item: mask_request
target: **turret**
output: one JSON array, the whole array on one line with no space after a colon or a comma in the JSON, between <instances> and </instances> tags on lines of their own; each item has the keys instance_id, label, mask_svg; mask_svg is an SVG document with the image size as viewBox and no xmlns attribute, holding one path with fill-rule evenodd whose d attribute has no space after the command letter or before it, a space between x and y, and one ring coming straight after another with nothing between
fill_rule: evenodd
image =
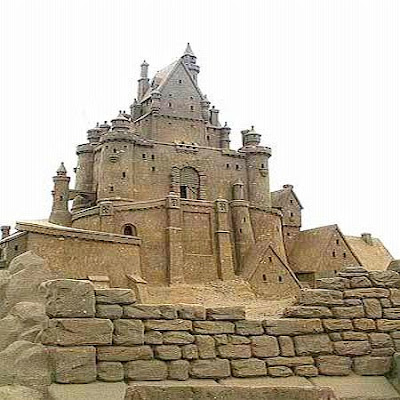
<instances>
[{"instance_id":1,"label":"turret","mask_svg":"<svg viewBox=\"0 0 400 400\"><path fill-rule=\"evenodd\" d=\"M235 182L232 187L233 195L233 199L231 203L232 217L235 239L235 246L237 262L236 274L240 274L242 272L243 264L243 259L248 250L254 243L254 236L251 223L249 209L249 202L245 201L244 185L242 181Z\"/></svg>"},{"instance_id":2,"label":"turret","mask_svg":"<svg viewBox=\"0 0 400 400\"><path fill-rule=\"evenodd\" d=\"M204 121L209 122L210 116L209 108L210 106L210 101L208 100L206 95L204 95L204 97L200 102L202 114L202 119L203 117Z\"/></svg>"},{"instance_id":3,"label":"turret","mask_svg":"<svg viewBox=\"0 0 400 400\"><path fill-rule=\"evenodd\" d=\"M141 65L141 69L140 78L138 81L138 90L137 97L139 101L143 98L143 96L147 91L149 87L148 70L149 65L145 60Z\"/></svg>"},{"instance_id":4,"label":"turret","mask_svg":"<svg viewBox=\"0 0 400 400\"><path fill-rule=\"evenodd\" d=\"M98 168L99 182L97 194L97 201L101 201L111 199L132 199L134 191L133 184L133 168L132 157L134 137L129 131L130 121L120 112L118 116L112 120L112 130L102 135L100 144L99 161Z\"/></svg>"},{"instance_id":5,"label":"turret","mask_svg":"<svg viewBox=\"0 0 400 400\"><path fill-rule=\"evenodd\" d=\"M248 194L250 205L252 205L264 208L271 208L271 197L269 181L269 177L268 160L271 155L271 149L263 146L259 146L261 135L255 131L253 125L251 130L242 131L242 136L244 145L239 151L246 153L246 161L248 180Z\"/></svg>"},{"instance_id":6,"label":"turret","mask_svg":"<svg viewBox=\"0 0 400 400\"><path fill-rule=\"evenodd\" d=\"M196 64L197 59L193 52L189 43L187 43L187 46L183 55L182 58L185 65L189 71L194 81L197 83L197 76L200 71L200 67Z\"/></svg>"},{"instance_id":7,"label":"turret","mask_svg":"<svg viewBox=\"0 0 400 400\"><path fill-rule=\"evenodd\" d=\"M220 131L220 147L223 149L229 149L230 145L230 134L231 130L229 126L228 127L227 123L226 121L224 126Z\"/></svg>"},{"instance_id":8,"label":"turret","mask_svg":"<svg viewBox=\"0 0 400 400\"><path fill-rule=\"evenodd\" d=\"M0 240L4 239L9 236L10 236L10 233L11 227L7 225L3 226L0 227L1 232L1 236Z\"/></svg>"},{"instance_id":9,"label":"turret","mask_svg":"<svg viewBox=\"0 0 400 400\"><path fill-rule=\"evenodd\" d=\"M95 128L89 129L87 132L87 138L90 144L96 144L99 142L102 131L100 127L99 128L99 123L97 123Z\"/></svg>"},{"instance_id":10,"label":"turret","mask_svg":"<svg viewBox=\"0 0 400 400\"><path fill-rule=\"evenodd\" d=\"M130 107L132 120L134 121L139 118L142 114L142 108L140 103L138 103L137 99L134 99L134 101L132 105Z\"/></svg>"},{"instance_id":11,"label":"turret","mask_svg":"<svg viewBox=\"0 0 400 400\"><path fill-rule=\"evenodd\" d=\"M63 163L62 162L56 173L56 176L53 177L54 186L54 190L52 191L53 199L52 209L51 214L49 218L49 222L60 225L67 226L71 226L71 215L68 208L69 192L69 185L70 179L67 175L67 172Z\"/></svg>"},{"instance_id":12,"label":"turret","mask_svg":"<svg viewBox=\"0 0 400 400\"><path fill-rule=\"evenodd\" d=\"M212 107L210 110L210 124L214 126L218 127L220 126L219 117L219 110L214 107L216 106L212 106Z\"/></svg>"},{"instance_id":13,"label":"turret","mask_svg":"<svg viewBox=\"0 0 400 400\"><path fill-rule=\"evenodd\" d=\"M151 92L151 111L155 114L159 113L161 108L161 96L162 96L159 90L156 89Z\"/></svg>"}]
</instances>

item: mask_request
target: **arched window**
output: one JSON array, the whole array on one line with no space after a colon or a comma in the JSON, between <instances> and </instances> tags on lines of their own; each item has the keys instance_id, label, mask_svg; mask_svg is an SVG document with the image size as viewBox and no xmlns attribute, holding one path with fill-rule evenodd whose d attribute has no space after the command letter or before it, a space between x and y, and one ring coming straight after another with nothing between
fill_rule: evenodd
<instances>
[{"instance_id":1,"label":"arched window","mask_svg":"<svg viewBox=\"0 0 400 400\"><path fill-rule=\"evenodd\" d=\"M131 224L127 224L123 226L123 234L127 236L137 236L137 231L135 226Z\"/></svg>"},{"instance_id":2,"label":"arched window","mask_svg":"<svg viewBox=\"0 0 400 400\"><path fill-rule=\"evenodd\" d=\"M180 175L180 197L190 199L199 199L200 180L198 172L194 168L186 167L181 170Z\"/></svg>"}]
</instances>

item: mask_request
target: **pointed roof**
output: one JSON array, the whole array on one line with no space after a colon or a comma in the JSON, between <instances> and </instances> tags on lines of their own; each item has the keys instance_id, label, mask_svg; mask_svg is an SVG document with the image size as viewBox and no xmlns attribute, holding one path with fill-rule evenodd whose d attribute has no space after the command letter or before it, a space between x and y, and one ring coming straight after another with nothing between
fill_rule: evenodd
<instances>
[{"instance_id":1,"label":"pointed roof","mask_svg":"<svg viewBox=\"0 0 400 400\"><path fill-rule=\"evenodd\" d=\"M297 272L314 272L323 270L323 266L322 263L326 250L332 241L335 234L337 233L342 239L351 253L360 265L361 264L359 259L347 242L346 238L342 233L336 224L327 226L319 227L299 232L297 236L291 252L289 255L289 263L292 269Z\"/></svg>"},{"instance_id":2,"label":"pointed roof","mask_svg":"<svg viewBox=\"0 0 400 400\"><path fill-rule=\"evenodd\" d=\"M293 189L293 185L285 185L282 187L284 188L277 191L271 192L272 204L273 207L278 208L282 208L288 203L290 195L292 194L302 210L304 208L303 207Z\"/></svg>"},{"instance_id":3,"label":"pointed roof","mask_svg":"<svg viewBox=\"0 0 400 400\"><path fill-rule=\"evenodd\" d=\"M362 237L350 236L346 236L346 239L350 247L360 260L360 264L368 270L386 270L390 263L394 259L393 257L383 244L380 239L376 238L371 238L372 241L370 245L364 241Z\"/></svg>"},{"instance_id":4,"label":"pointed roof","mask_svg":"<svg viewBox=\"0 0 400 400\"><path fill-rule=\"evenodd\" d=\"M188 55L194 57L196 57L191 47L189 42L188 42L184 53L183 56Z\"/></svg>"},{"instance_id":5,"label":"pointed roof","mask_svg":"<svg viewBox=\"0 0 400 400\"><path fill-rule=\"evenodd\" d=\"M67 171L65 167L64 162L60 162L62 163L60 165L56 172L58 176L59 175L66 175L67 173Z\"/></svg>"},{"instance_id":6,"label":"pointed roof","mask_svg":"<svg viewBox=\"0 0 400 400\"><path fill-rule=\"evenodd\" d=\"M187 67L181 58L180 58L157 72L152 80L149 88L146 92L143 97L140 101L142 103L146 101L151 97L151 93L155 90L161 92L163 88L167 83L173 74L180 65L185 69L189 78L198 92L201 98L204 97L196 82L193 79Z\"/></svg>"}]
</instances>

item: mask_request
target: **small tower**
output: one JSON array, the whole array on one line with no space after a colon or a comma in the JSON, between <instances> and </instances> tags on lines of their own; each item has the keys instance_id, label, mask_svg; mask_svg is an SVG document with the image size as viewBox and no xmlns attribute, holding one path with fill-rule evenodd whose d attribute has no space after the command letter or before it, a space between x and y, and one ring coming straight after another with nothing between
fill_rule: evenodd
<instances>
[{"instance_id":1,"label":"small tower","mask_svg":"<svg viewBox=\"0 0 400 400\"><path fill-rule=\"evenodd\" d=\"M261 134L257 133L252 125L251 130L242 131L243 146L240 150L240 152L244 152L246 156L246 162L248 181L248 194L251 207L252 206L258 206L264 208L271 208L271 197L269 179L269 175L268 160L271 155L271 149L260 145Z\"/></svg>"},{"instance_id":2,"label":"small tower","mask_svg":"<svg viewBox=\"0 0 400 400\"><path fill-rule=\"evenodd\" d=\"M148 70L149 65L145 60L141 65L141 69L140 78L138 81L138 87L137 98L140 102L144 95L147 91L149 87Z\"/></svg>"},{"instance_id":3,"label":"small tower","mask_svg":"<svg viewBox=\"0 0 400 400\"><path fill-rule=\"evenodd\" d=\"M194 81L197 83L197 76L200 71L200 67L196 64L197 59L193 52L191 48L190 43L187 43L187 46L183 55L182 58L185 65L188 69Z\"/></svg>"},{"instance_id":4,"label":"small tower","mask_svg":"<svg viewBox=\"0 0 400 400\"><path fill-rule=\"evenodd\" d=\"M4 239L9 236L10 236L10 233L11 227L7 225L5 225L0 227L1 235L0 240Z\"/></svg>"},{"instance_id":5,"label":"small tower","mask_svg":"<svg viewBox=\"0 0 400 400\"><path fill-rule=\"evenodd\" d=\"M56 173L57 175L53 177L54 186L54 190L52 192L53 198L53 202L51 214L49 218L49 222L59 225L67 226L71 226L71 214L68 209L69 191L69 185L70 179L67 175L67 171L66 170L63 162L62 162Z\"/></svg>"},{"instance_id":6,"label":"small tower","mask_svg":"<svg viewBox=\"0 0 400 400\"><path fill-rule=\"evenodd\" d=\"M230 135L231 129L228 125L226 121L225 124L221 129L220 132L220 148L228 150L230 147Z\"/></svg>"}]
</instances>

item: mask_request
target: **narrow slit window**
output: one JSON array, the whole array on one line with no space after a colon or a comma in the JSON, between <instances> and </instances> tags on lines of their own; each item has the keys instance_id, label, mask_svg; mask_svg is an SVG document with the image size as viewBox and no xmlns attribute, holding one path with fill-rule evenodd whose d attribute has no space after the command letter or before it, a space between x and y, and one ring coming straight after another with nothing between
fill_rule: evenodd
<instances>
[{"instance_id":1,"label":"narrow slit window","mask_svg":"<svg viewBox=\"0 0 400 400\"><path fill-rule=\"evenodd\" d=\"M278 282L281 283L283 282L283 277L282 276L278 276Z\"/></svg>"},{"instance_id":2,"label":"narrow slit window","mask_svg":"<svg viewBox=\"0 0 400 400\"><path fill-rule=\"evenodd\" d=\"M122 172L122 178L126 178L126 172Z\"/></svg>"},{"instance_id":3,"label":"narrow slit window","mask_svg":"<svg viewBox=\"0 0 400 400\"><path fill-rule=\"evenodd\" d=\"M142 159L146 159L146 154L142 154Z\"/></svg>"},{"instance_id":4,"label":"narrow slit window","mask_svg":"<svg viewBox=\"0 0 400 400\"><path fill-rule=\"evenodd\" d=\"M334 251L332 251L332 257L336 257L336 252Z\"/></svg>"},{"instance_id":5,"label":"narrow slit window","mask_svg":"<svg viewBox=\"0 0 400 400\"><path fill-rule=\"evenodd\" d=\"M151 156L152 161L153 160L155 160L155 155L153 153Z\"/></svg>"},{"instance_id":6,"label":"narrow slit window","mask_svg":"<svg viewBox=\"0 0 400 400\"><path fill-rule=\"evenodd\" d=\"M267 280L266 274L263 274L262 277L263 281L266 282Z\"/></svg>"}]
</instances>

